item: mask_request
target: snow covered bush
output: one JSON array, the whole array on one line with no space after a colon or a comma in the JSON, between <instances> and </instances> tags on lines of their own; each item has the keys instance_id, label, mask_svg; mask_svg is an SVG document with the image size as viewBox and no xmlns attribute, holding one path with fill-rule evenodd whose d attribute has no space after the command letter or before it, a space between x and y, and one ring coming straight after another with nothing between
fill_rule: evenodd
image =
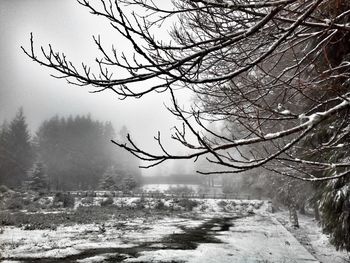
<instances>
[{"instance_id":1,"label":"snow covered bush","mask_svg":"<svg viewBox=\"0 0 350 263\"><path fill-rule=\"evenodd\" d=\"M113 198L111 197L107 197L109 198L105 198L101 201L100 205L103 207L105 206L109 206L113 205Z\"/></svg>"},{"instance_id":2,"label":"snow covered bush","mask_svg":"<svg viewBox=\"0 0 350 263\"><path fill-rule=\"evenodd\" d=\"M81 200L81 204L86 205L92 205L93 203L93 197L89 196L89 197L82 198Z\"/></svg>"},{"instance_id":3,"label":"snow covered bush","mask_svg":"<svg viewBox=\"0 0 350 263\"><path fill-rule=\"evenodd\" d=\"M73 208L75 203L75 198L71 195L66 193L58 192L55 196L53 201L53 205L56 207Z\"/></svg>"},{"instance_id":4,"label":"snow covered bush","mask_svg":"<svg viewBox=\"0 0 350 263\"><path fill-rule=\"evenodd\" d=\"M163 200L156 200L154 207L155 209L160 210L166 209L165 204Z\"/></svg>"},{"instance_id":5,"label":"snow covered bush","mask_svg":"<svg viewBox=\"0 0 350 263\"><path fill-rule=\"evenodd\" d=\"M189 199L187 199L183 198L185 199L180 199L177 203L181 208L182 206L185 210L190 211L194 210L192 209L198 206L199 204L199 202L195 200Z\"/></svg>"},{"instance_id":6,"label":"snow covered bush","mask_svg":"<svg viewBox=\"0 0 350 263\"><path fill-rule=\"evenodd\" d=\"M145 207L145 198L139 198L141 199L137 199L133 201L132 201L131 205L136 209L144 209Z\"/></svg>"}]
</instances>

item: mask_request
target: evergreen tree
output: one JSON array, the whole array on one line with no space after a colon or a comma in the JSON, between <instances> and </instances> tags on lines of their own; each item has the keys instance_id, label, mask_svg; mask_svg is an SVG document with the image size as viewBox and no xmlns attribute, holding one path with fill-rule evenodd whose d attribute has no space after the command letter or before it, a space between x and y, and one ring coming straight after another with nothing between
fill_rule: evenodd
<instances>
[{"instance_id":1,"label":"evergreen tree","mask_svg":"<svg viewBox=\"0 0 350 263\"><path fill-rule=\"evenodd\" d=\"M41 192L48 190L49 187L48 178L45 172L43 163L40 161L36 162L35 162L32 168L29 172L29 181L28 185L29 189L34 191Z\"/></svg>"},{"instance_id":2,"label":"evergreen tree","mask_svg":"<svg viewBox=\"0 0 350 263\"><path fill-rule=\"evenodd\" d=\"M103 123L94 120L88 115L86 116L71 116L68 118L61 118L56 116L42 123L37 133L35 140L40 155L47 169L50 179L51 188L56 189L64 190L73 189L95 189L99 183L101 176L106 171L106 167L110 167L114 166L117 174L124 176L130 172L131 168L127 164L128 162L110 141L115 137L115 130L110 122ZM113 175L115 180L122 181L122 178L119 180L117 175Z\"/></svg>"},{"instance_id":3,"label":"evergreen tree","mask_svg":"<svg viewBox=\"0 0 350 263\"><path fill-rule=\"evenodd\" d=\"M316 212L320 211L320 220L325 232L329 234L331 243L335 245L337 249L345 249L350 252L350 176L344 176L339 178L324 182L320 182L314 185L315 189L315 193L312 201L315 203L315 210ZM350 129L350 116L348 112L348 122L336 122L340 127L333 127L338 130L337 132L341 133L341 140L337 141L338 147L330 147L329 150L321 155L312 156L312 159L331 161L335 163L340 162L349 162L350 158L350 150L349 152L350 139L349 135ZM325 143L332 140L334 129L330 129L326 122L322 128L321 137L314 134L309 140L321 140ZM314 174L317 176L322 177L335 176L344 172L346 170L341 167L335 167L330 169L315 169Z\"/></svg>"},{"instance_id":4,"label":"evergreen tree","mask_svg":"<svg viewBox=\"0 0 350 263\"><path fill-rule=\"evenodd\" d=\"M335 164L329 167L319 166L315 166L311 173L316 177L338 176L342 174L344 176L325 182L320 182L313 184L314 188L312 200L315 208L315 217L319 217L325 232L331 235L330 241L339 249L345 249L350 251L350 207L349 203L350 193L350 182L349 173L345 168L349 167L350 153L349 147L350 143L350 111L347 109L334 115L326 121L322 122L318 129L306 137L303 144L304 148L302 152L306 160ZM328 36L331 38L327 41L332 44L323 47L322 56L313 58L315 67L320 71L325 71L330 68L334 69L335 75L342 76L348 76L348 68L343 68L344 64L348 63L350 54L350 32L337 32ZM317 89L309 93L312 98L317 98L321 93L324 98L331 99L337 96L345 96L349 93L350 87L349 77L329 78L326 73L321 79L320 85L317 85ZM350 8L350 1L339 0L341 1L329 1L319 9L319 16L335 18L344 12L348 12ZM319 45L323 40L319 38L309 47L312 49ZM349 17L344 16L340 20L346 23L349 21ZM311 151L314 145L320 145L317 150ZM326 106L322 105L322 109L327 110ZM341 162L346 165L335 165ZM311 108L316 106L311 103ZM304 105L309 106L305 101Z\"/></svg>"},{"instance_id":5,"label":"evergreen tree","mask_svg":"<svg viewBox=\"0 0 350 263\"><path fill-rule=\"evenodd\" d=\"M137 185L137 182L135 178L131 176L127 177L123 180L123 190L129 191L133 190Z\"/></svg>"},{"instance_id":6,"label":"evergreen tree","mask_svg":"<svg viewBox=\"0 0 350 263\"><path fill-rule=\"evenodd\" d=\"M15 117L8 126L5 123L3 126L0 138L1 142L1 167L6 170L2 175L2 183L7 185L11 187L20 187L26 179L26 172L31 165L34 157L34 153L33 148L31 144L31 138L22 108L20 108L17 113Z\"/></svg>"},{"instance_id":7,"label":"evergreen tree","mask_svg":"<svg viewBox=\"0 0 350 263\"><path fill-rule=\"evenodd\" d=\"M131 177L136 180L136 184L140 184L141 180L141 173L139 167L139 161L136 157L129 153L112 144L113 148L112 150L113 152L115 166L118 167L119 173L124 177L122 178ZM118 137L122 140L126 137L129 132L127 127L126 126L122 126L118 133Z\"/></svg>"},{"instance_id":8,"label":"evergreen tree","mask_svg":"<svg viewBox=\"0 0 350 263\"><path fill-rule=\"evenodd\" d=\"M99 185L99 189L104 190L113 191L117 189L116 184L113 178L113 176L109 175L105 176L103 176L103 177L100 181Z\"/></svg>"},{"instance_id":9,"label":"evergreen tree","mask_svg":"<svg viewBox=\"0 0 350 263\"><path fill-rule=\"evenodd\" d=\"M338 249L345 249L350 252L350 192L349 188L350 182L350 177L344 177L339 179L329 181L323 184L320 188L322 191L320 203L320 207L322 218L321 222L324 230L326 233L330 234L330 240L333 245Z\"/></svg>"},{"instance_id":10,"label":"evergreen tree","mask_svg":"<svg viewBox=\"0 0 350 263\"><path fill-rule=\"evenodd\" d=\"M99 187L101 190L105 190L112 191L117 190L117 187L115 179L115 171L114 167L109 167L105 172L102 177L99 183Z\"/></svg>"},{"instance_id":11,"label":"evergreen tree","mask_svg":"<svg viewBox=\"0 0 350 263\"><path fill-rule=\"evenodd\" d=\"M5 121L1 127L0 130L0 185L8 183L5 181L8 176L9 168L11 164L9 158L7 146L8 136L9 132L8 123Z\"/></svg>"}]
</instances>

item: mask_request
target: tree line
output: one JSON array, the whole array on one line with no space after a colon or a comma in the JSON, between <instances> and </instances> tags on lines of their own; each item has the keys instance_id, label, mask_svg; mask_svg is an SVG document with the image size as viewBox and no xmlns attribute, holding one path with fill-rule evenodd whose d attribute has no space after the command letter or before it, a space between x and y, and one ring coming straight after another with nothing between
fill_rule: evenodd
<instances>
[{"instance_id":1,"label":"tree line","mask_svg":"<svg viewBox=\"0 0 350 263\"><path fill-rule=\"evenodd\" d=\"M0 184L13 188L24 188L38 191L57 190L83 190L110 189L111 185L106 186L106 181L114 185L116 189L132 189L140 182L140 173L138 169L138 161L114 146L109 140L124 135L128 129L123 126L117 135L111 122L104 123L94 120L88 115L64 117L55 116L41 123L34 136L31 136L22 107L10 122L5 121L2 125L0 131Z\"/></svg>"}]
</instances>

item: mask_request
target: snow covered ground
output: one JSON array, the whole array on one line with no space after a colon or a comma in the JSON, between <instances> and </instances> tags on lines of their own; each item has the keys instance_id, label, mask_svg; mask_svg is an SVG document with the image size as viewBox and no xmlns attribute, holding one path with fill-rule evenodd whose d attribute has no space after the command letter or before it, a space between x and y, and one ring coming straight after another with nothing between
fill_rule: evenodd
<instances>
[{"instance_id":1,"label":"snow covered ground","mask_svg":"<svg viewBox=\"0 0 350 263\"><path fill-rule=\"evenodd\" d=\"M28 262L32 259L36 259L36 262L54 262L78 262L82 263L99 262L199 262L207 263L216 262L220 263L231 262L318 262L314 256L298 242L296 238L269 212L269 202L245 200L199 200L203 202L191 212L185 213L178 216L157 216L146 218L135 218L131 220L120 220L114 217L103 223L72 225L74 226L60 226L55 230L26 230L16 227L4 227L0 237L0 258L5 262ZM332 260L331 249L329 255L325 255L322 262L346 262ZM311 241L318 245L319 241L315 240ZM285 215L277 214L280 219ZM329 249L333 247L326 245Z\"/></svg>"},{"instance_id":2,"label":"snow covered ground","mask_svg":"<svg viewBox=\"0 0 350 263\"><path fill-rule=\"evenodd\" d=\"M141 191L148 192L161 192L163 193L167 191L172 188L180 188L185 187L191 189L195 192L198 192L200 186L197 184L146 184L141 187Z\"/></svg>"},{"instance_id":3,"label":"snow covered ground","mask_svg":"<svg viewBox=\"0 0 350 263\"><path fill-rule=\"evenodd\" d=\"M314 219L313 217L305 215L299 215L299 220L300 228L296 229L289 226L288 220L289 216L287 211L282 211L284 212L279 212L274 215L298 240L302 244L308 249L310 253L314 255L320 262L325 263L331 262L334 263L341 263L350 262L350 254L345 251L336 251L335 247L331 245L328 239L327 235L322 233L322 229Z\"/></svg>"},{"instance_id":4,"label":"snow covered ground","mask_svg":"<svg viewBox=\"0 0 350 263\"><path fill-rule=\"evenodd\" d=\"M200 244L195 250L188 250L168 249L142 252L140 256L136 258L129 258L125 262L181 262L198 263L202 262L211 263L216 263L235 262L239 263L246 262L318 262L305 248L301 246L291 234L272 218L265 216L257 216L244 217L239 219L232 220L233 225L226 231L216 233L215 236L223 242L215 244L211 243Z\"/></svg>"}]
</instances>

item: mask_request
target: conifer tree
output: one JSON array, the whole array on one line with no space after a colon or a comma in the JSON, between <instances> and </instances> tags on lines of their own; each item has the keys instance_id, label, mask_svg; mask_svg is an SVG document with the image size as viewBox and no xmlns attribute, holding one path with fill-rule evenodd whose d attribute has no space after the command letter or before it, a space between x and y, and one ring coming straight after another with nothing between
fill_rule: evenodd
<instances>
[{"instance_id":1,"label":"conifer tree","mask_svg":"<svg viewBox=\"0 0 350 263\"><path fill-rule=\"evenodd\" d=\"M10 161L8 157L7 142L9 130L8 125L9 124L5 121L2 125L0 129L0 185L4 184L6 183L6 179L8 176Z\"/></svg>"},{"instance_id":2,"label":"conifer tree","mask_svg":"<svg viewBox=\"0 0 350 263\"><path fill-rule=\"evenodd\" d=\"M109 167L105 172L102 177L99 184L99 188L102 190L104 190L113 191L117 189L117 185L115 179L115 171L114 167Z\"/></svg>"},{"instance_id":3,"label":"conifer tree","mask_svg":"<svg viewBox=\"0 0 350 263\"><path fill-rule=\"evenodd\" d=\"M1 134L1 148L1 154L0 158L1 158L2 167L6 169L5 173L2 176L2 183L7 185L11 187L20 187L26 179L26 172L31 165L34 157L34 153L33 148L31 142L31 137L29 131L22 108L20 108L17 113L15 117L8 126L4 124Z\"/></svg>"},{"instance_id":4,"label":"conifer tree","mask_svg":"<svg viewBox=\"0 0 350 263\"><path fill-rule=\"evenodd\" d=\"M29 180L30 178L29 185L29 189L34 191L41 192L48 190L49 186L48 177L45 172L44 166L42 162L40 161L36 162L35 162L32 168L29 172Z\"/></svg>"}]
</instances>

